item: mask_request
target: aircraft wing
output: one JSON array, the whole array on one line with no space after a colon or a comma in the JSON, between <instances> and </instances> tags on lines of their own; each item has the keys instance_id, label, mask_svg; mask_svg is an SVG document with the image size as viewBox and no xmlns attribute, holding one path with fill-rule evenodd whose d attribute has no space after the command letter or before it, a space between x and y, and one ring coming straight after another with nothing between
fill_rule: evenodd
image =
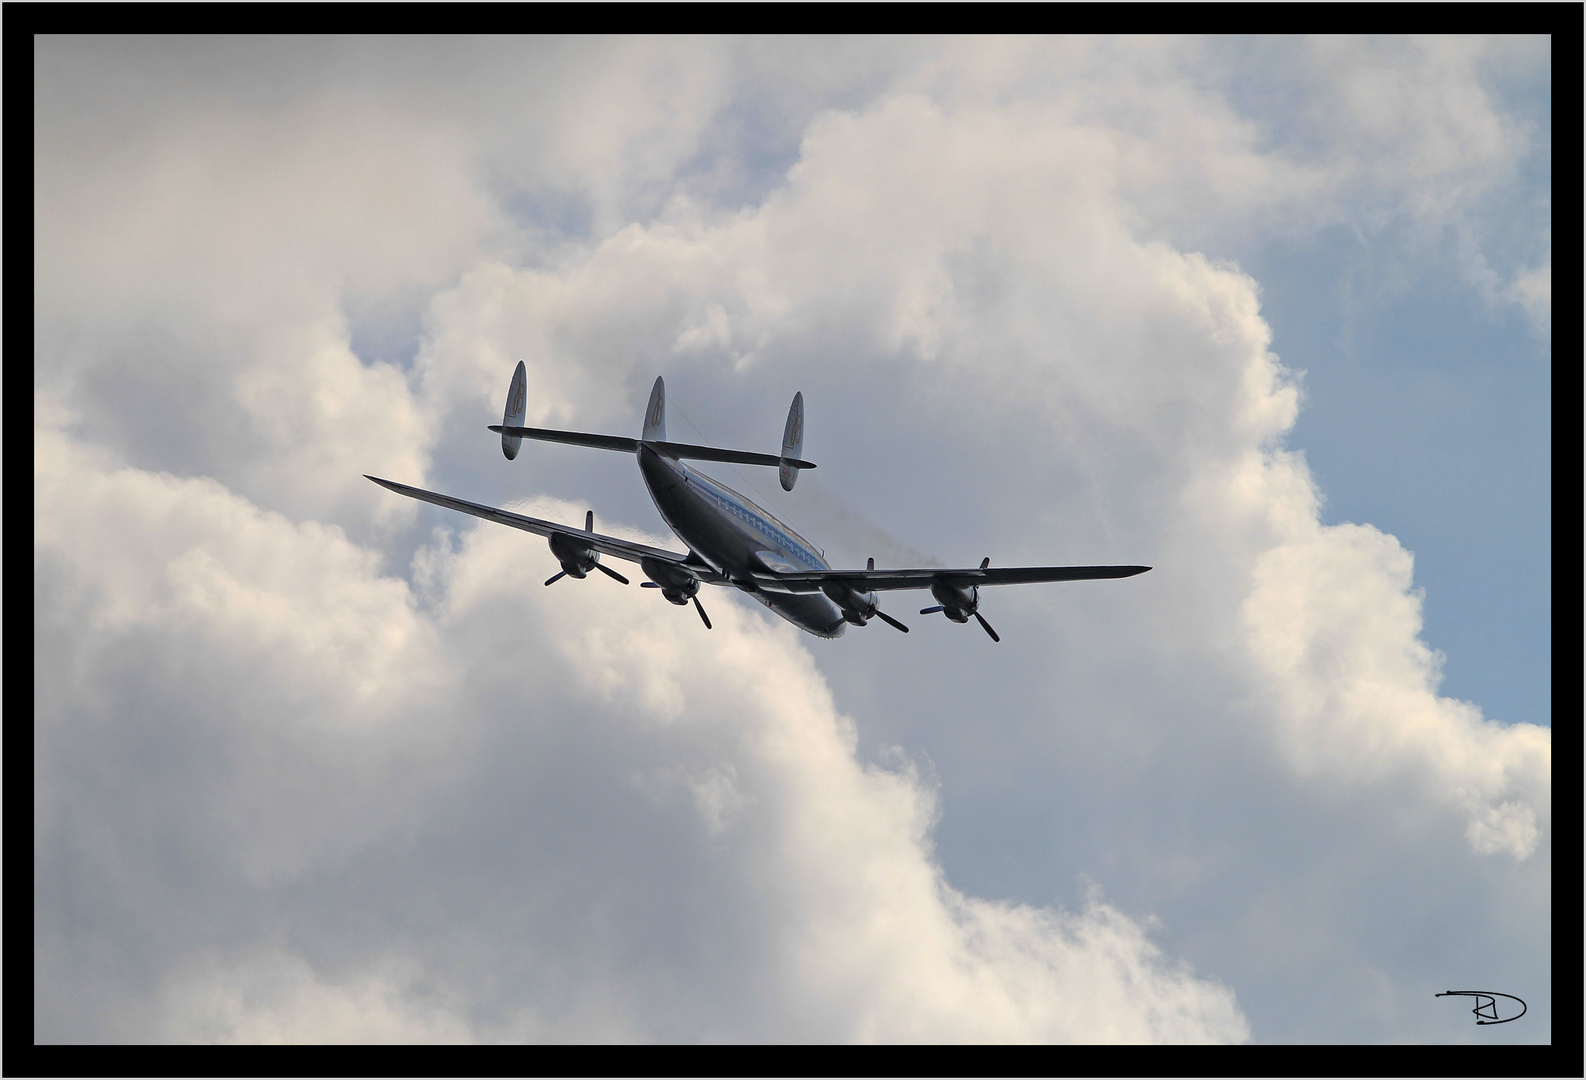
<instances>
[{"instance_id":1,"label":"aircraft wing","mask_svg":"<svg viewBox=\"0 0 1586 1080\"><path fill-rule=\"evenodd\" d=\"M846 582L859 591L925 589L939 580L961 587L1129 577L1148 571L1152 567L1132 565L1117 566L994 567L958 569L827 570L764 573L755 575L755 583L765 590L795 593L816 592L824 582Z\"/></svg>"},{"instance_id":2,"label":"aircraft wing","mask_svg":"<svg viewBox=\"0 0 1586 1080\"><path fill-rule=\"evenodd\" d=\"M713 584L724 584L725 580L711 568L687 555L681 555L632 541L585 531L581 528L530 517L379 478L365 474L367 479L399 494L543 536L559 534L574 538L601 553L637 563L646 558L659 560L685 567L703 582Z\"/></svg>"}]
</instances>

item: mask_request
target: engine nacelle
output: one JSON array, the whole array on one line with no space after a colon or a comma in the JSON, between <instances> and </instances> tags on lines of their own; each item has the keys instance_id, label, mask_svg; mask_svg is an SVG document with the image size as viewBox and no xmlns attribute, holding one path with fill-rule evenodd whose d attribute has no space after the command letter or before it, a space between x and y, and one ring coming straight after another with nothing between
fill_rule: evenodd
<instances>
[{"instance_id":1,"label":"engine nacelle","mask_svg":"<svg viewBox=\"0 0 1586 1080\"><path fill-rule=\"evenodd\" d=\"M642 558L640 562L641 568L654 584L659 587L664 598L674 605L684 606L699 592L700 580L690 572L670 563L650 558Z\"/></svg>"},{"instance_id":2,"label":"engine nacelle","mask_svg":"<svg viewBox=\"0 0 1586 1080\"><path fill-rule=\"evenodd\" d=\"M878 602L874 591L860 592L844 581L828 581L821 584L821 591L838 606L845 621L853 625L864 626L876 614Z\"/></svg>"},{"instance_id":3,"label":"engine nacelle","mask_svg":"<svg viewBox=\"0 0 1586 1080\"><path fill-rule=\"evenodd\" d=\"M599 560L599 553L592 548L564 534L552 533L548 539L550 549L568 576L580 579L585 578Z\"/></svg>"},{"instance_id":4,"label":"engine nacelle","mask_svg":"<svg viewBox=\"0 0 1586 1080\"><path fill-rule=\"evenodd\" d=\"M943 606L943 612L950 620L960 623L965 623L978 611L978 587L972 585L966 590L941 580L932 582L931 589L932 596Z\"/></svg>"}]
</instances>

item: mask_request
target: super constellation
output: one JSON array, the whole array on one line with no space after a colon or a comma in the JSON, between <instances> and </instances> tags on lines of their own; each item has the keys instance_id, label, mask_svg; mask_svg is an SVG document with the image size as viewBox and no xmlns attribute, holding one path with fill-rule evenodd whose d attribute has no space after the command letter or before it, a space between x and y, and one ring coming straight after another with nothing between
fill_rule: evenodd
<instances>
[{"instance_id":1,"label":"super constellation","mask_svg":"<svg viewBox=\"0 0 1586 1080\"><path fill-rule=\"evenodd\" d=\"M735 586L806 632L825 638L839 638L849 624L863 626L875 617L906 633L909 628L879 609L877 592L928 588L938 604L920 610L922 615L940 612L956 623L975 618L994 641L1000 638L978 610L983 586L1126 577L1150 570L1144 565L991 568L989 556L973 569L875 569L872 558L864 570L832 570L815 546L751 500L683 463L687 460L705 460L777 467L783 489L792 492L800 470L816 468L803 458L803 394L795 394L786 422L780 455L772 455L672 442L665 438L665 383L655 380L640 438L524 427L527 373L521 360L512 377L502 424L488 427L499 434L504 455L515 460L524 438L634 453L650 495L664 520L689 549L685 555L593 532L593 511L587 513L583 529L525 516L375 477L367 478L397 493L547 537L561 570L545 582L547 586L564 576L583 578L596 569L626 585L629 579L600 562L602 554L636 563L650 580L642 582L678 606L692 601L707 629L711 624L698 595L701 585Z\"/></svg>"}]
</instances>

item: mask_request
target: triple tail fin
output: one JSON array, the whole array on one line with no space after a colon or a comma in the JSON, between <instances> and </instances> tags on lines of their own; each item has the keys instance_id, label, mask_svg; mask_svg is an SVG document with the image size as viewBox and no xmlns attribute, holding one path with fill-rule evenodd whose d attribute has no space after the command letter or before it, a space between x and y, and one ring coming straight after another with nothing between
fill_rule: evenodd
<instances>
[{"instance_id":1,"label":"triple tail fin","mask_svg":"<svg viewBox=\"0 0 1586 1080\"><path fill-rule=\"evenodd\" d=\"M654 384L647 408L641 437L644 442L666 442L665 428L665 392L663 378L659 375Z\"/></svg>"},{"instance_id":2,"label":"triple tail fin","mask_svg":"<svg viewBox=\"0 0 1586 1080\"><path fill-rule=\"evenodd\" d=\"M801 458L804 427L804 417L802 393L797 391L790 407L785 426L781 450L781 461L779 465L779 480L784 491L792 492L799 473L799 467L789 462Z\"/></svg>"},{"instance_id":3,"label":"triple tail fin","mask_svg":"<svg viewBox=\"0 0 1586 1080\"><path fill-rule=\"evenodd\" d=\"M657 377L646 411L641 439L590 433L523 427L524 366L520 361L508 397L508 411L502 425L489 425L489 429L501 435L503 451L510 460L516 456L521 439L525 438L633 453L643 446L669 458L717 461L778 467L782 472L784 489L790 490L798 469L814 469L815 465L796 456L802 445L802 396L796 396L784 436L783 454L773 455L670 442L665 439L665 394L663 378ZM518 410L515 418L512 412L515 402Z\"/></svg>"},{"instance_id":4,"label":"triple tail fin","mask_svg":"<svg viewBox=\"0 0 1586 1080\"><path fill-rule=\"evenodd\" d=\"M503 427L522 427L526 414L526 371L524 362L520 359L510 382L502 424ZM521 445L521 437L508 435L503 433L501 437L502 451L508 460L515 459Z\"/></svg>"}]
</instances>

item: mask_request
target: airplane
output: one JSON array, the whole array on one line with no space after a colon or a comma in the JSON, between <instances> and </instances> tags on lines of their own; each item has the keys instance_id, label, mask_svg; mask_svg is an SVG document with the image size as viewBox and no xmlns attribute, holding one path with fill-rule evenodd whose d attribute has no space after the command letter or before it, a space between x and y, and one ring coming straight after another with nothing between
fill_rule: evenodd
<instances>
[{"instance_id":1,"label":"airplane","mask_svg":"<svg viewBox=\"0 0 1586 1080\"><path fill-rule=\"evenodd\" d=\"M937 604L920 610L921 615L939 612L960 625L974 617L995 643L1001 639L979 610L982 586L1129 577L1152 569L1136 565L991 568L989 556L973 569L876 569L873 557L864 570L832 570L818 548L772 514L730 488L684 464L687 459L777 467L783 490L792 491L800 471L817 467L803 458L804 415L802 393L795 394L785 425L780 454L772 455L673 442L666 439L664 381L656 377L639 438L526 427L526 370L520 360L510 382L502 424L487 427L500 435L504 457L514 461L525 438L636 454L641 474L661 517L689 549L685 555L594 532L593 511L587 511L583 529L518 514L364 474L366 478L396 493L546 537L562 570L544 582L547 587L565 576L581 580L595 569L627 586L628 579L600 561L602 554L636 563L648 578L640 586L657 589L673 605L693 603L707 629L712 626L698 595L702 585L736 587L800 629L822 638L840 638L848 625L863 626L876 617L906 634L909 628L879 608L877 591L929 589Z\"/></svg>"}]
</instances>

